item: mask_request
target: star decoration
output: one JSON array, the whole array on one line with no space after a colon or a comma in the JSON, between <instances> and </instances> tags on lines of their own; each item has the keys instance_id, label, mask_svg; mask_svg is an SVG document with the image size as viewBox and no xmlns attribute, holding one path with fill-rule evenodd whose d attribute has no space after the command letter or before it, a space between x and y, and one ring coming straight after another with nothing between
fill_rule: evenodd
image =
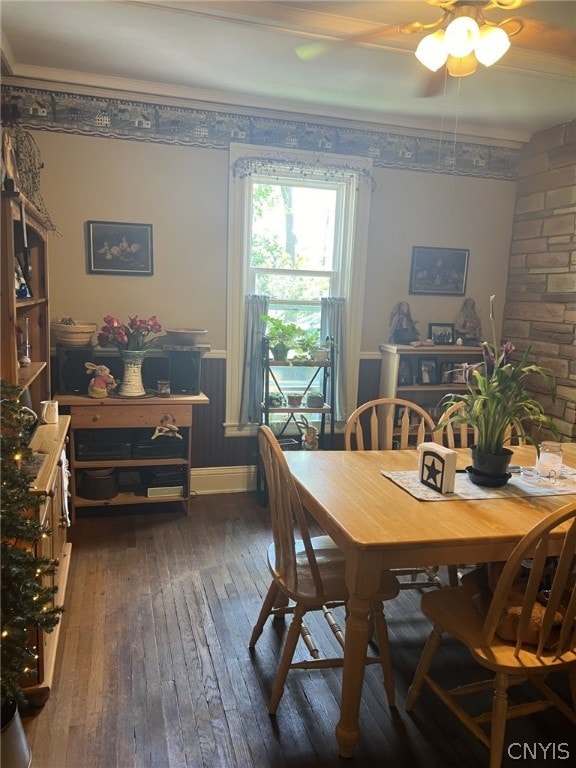
<instances>
[{"instance_id":1,"label":"star decoration","mask_svg":"<svg viewBox=\"0 0 576 768\"><path fill-rule=\"evenodd\" d=\"M436 490L440 490L442 485L442 478L443 470L442 463L438 458L438 457L432 454L427 454L424 459L424 465L425 475L422 479L423 482Z\"/></svg>"}]
</instances>

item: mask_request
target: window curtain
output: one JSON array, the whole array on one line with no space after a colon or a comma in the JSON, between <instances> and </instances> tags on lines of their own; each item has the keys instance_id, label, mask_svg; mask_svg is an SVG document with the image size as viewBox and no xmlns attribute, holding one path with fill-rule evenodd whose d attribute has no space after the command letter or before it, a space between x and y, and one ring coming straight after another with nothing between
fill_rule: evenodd
<instances>
[{"instance_id":1,"label":"window curtain","mask_svg":"<svg viewBox=\"0 0 576 768\"><path fill-rule=\"evenodd\" d=\"M248 295L245 299L245 337L241 400L240 405L239 426L243 427L251 423L260 423L261 417L261 406L263 395L263 380L261 368L262 341L267 323L261 319L262 315L266 315L268 311L268 296Z\"/></svg>"},{"instance_id":2,"label":"window curtain","mask_svg":"<svg viewBox=\"0 0 576 768\"><path fill-rule=\"evenodd\" d=\"M346 357L345 340L346 318L345 319L346 303L345 298L330 297L321 299L321 338L325 339L327 335L333 338L335 349L335 377L336 381L335 396L335 421L344 421L348 418L347 406ZM328 387L332 387L332 380Z\"/></svg>"}]
</instances>

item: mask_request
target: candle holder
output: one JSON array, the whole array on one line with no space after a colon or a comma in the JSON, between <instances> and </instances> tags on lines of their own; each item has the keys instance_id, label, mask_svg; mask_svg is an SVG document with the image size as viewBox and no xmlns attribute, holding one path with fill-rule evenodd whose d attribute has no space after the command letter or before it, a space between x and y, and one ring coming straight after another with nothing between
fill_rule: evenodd
<instances>
[{"instance_id":1,"label":"candle holder","mask_svg":"<svg viewBox=\"0 0 576 768\"><path fill-rule=\"evenodd\" d=\"M30 352L29 329L29 319L26 317L25 322L24 336L21 348L20 350L19 361L20 366L25 367L31 364Z\"/></svg>"}]
</instances>

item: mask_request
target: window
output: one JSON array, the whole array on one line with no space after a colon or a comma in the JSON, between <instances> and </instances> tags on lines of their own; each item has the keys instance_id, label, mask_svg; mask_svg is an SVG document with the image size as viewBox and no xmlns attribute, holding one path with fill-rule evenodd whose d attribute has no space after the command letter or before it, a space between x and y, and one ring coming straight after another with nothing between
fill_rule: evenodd
<instances>
[{"instance_id":1,"label":"window","mask_svg":"<svg viewBox=\"0 0 576 768\"><path fill-rule=\"evenodd\" d=\"M340 214L346 185L312 180L297 180L287 179L272 181L264 176L252 176L250 184L250 216L251 234L249 246L247 285L249 292L269 297L269 315L294 324L305 331L320 328L320 301L322 297L338 295L341 240L339 236ZM294 367L276 371L283 386L289 386L291 391L304 391L309 381L306 369Z\"/></svg>"},{"instance_id":2,"label":"window","mask_svg":"<svg viewBox=\"0 0 576 768\"><path fill-rule=\"evenodd\" d=\"M234 434L237 424L243 365L244 298L248 293L269 296L269 314L297 324L305 330L320 327L320 302L323 297L345 297L347 301L346 358L344 373L353 402L347 405L349 413L355 407L365 265L366 238L371 182L371 161L334 155L322 159L313 153L232 145L230 149L231 166L229 212L229 230L227 410L226 434ZM294 369L290 389L304 388L305 384L297 379L303 372Z\"/></svg>"}]
</instances>

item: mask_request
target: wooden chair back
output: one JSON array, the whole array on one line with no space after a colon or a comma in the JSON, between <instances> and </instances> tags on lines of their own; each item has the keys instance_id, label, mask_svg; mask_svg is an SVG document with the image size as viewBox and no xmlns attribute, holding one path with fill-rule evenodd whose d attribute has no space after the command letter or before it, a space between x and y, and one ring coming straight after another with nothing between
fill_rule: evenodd
<instances>
[{"instance_id":1,"label":"wooden chair back","mask_svg":"<svg viewBox=\"0 0 576 768\"><path fill-rule=\"evenodd\" d=\"M313 581L318 595L323 591L322 581L312 545L306 518L294 480L287 464L285 456L272 430L266 424L258 427L259 448L268 489L268 500L271 518L271 525L276 556L275 566L278 577L291 592L298 593L298 580L306 577L306 582ZM296 558L296 543L297 539L299 547L304 546L308 567L306 574L302 569L302 557Z\"/></svg>"},{"instance_id":2,"label":"wooden chair back","mask_svg":"<svg viewBox=\"0 0 576 768\"><path fill-rule=\"evenodd\" d=\"M551 649L553 657L558 658L570 650L574 654L576 650L576 576L574 569L576 558L576 502L570 502L540 522L523 537L508 559L497 582L484 625L485 642L488 646L492 643L497 632L501 634L503 616L510 615L510 606L516 604L514 612L514 627L508 625L507 632L514 633L514 656L518 657L522 651L523 663L530 655L539 660L547 649ZM560 556L552 560L553 566L549 588L543 591L542 586L545 568L550 567L551 533L564 524L567 529ZM520 601L516 582L523 563L528 558L530 562L529 575Z\"/></svg>"},{"instance_id":3,"label":"wooden chair back","mask_svg":"<svg viewBox=\"0 0 576 768\"><path fill-rule=\"evenodd\" d=\"M441 436L433 431L435 426L432 417L420 406L413 402L397 398L379 398L362 404L350 415L345 428L345 450L384 450L414 448L420 443L426 440L441 442Z\"/></svg>"},{"instance_id":4,"label":"wooden chair back","mask_svg":"<svg viewBox=\"0 0 576 768\"><path fill-rule=\"evenodd\" d=\"M460 424L451 422L448 419L464 407L464 403L454 403L443 412L438 422L438 426L442 428L437 430L438 438L446 447L453 449L458 447L465 448L471 447L475 441L476 431L471 429L469 425L464 423ZM524 439L518 435L515 429L509 424L506 435L506 443L510 445L521 445L525 443Z\"/></svg>"}]
</instances>

